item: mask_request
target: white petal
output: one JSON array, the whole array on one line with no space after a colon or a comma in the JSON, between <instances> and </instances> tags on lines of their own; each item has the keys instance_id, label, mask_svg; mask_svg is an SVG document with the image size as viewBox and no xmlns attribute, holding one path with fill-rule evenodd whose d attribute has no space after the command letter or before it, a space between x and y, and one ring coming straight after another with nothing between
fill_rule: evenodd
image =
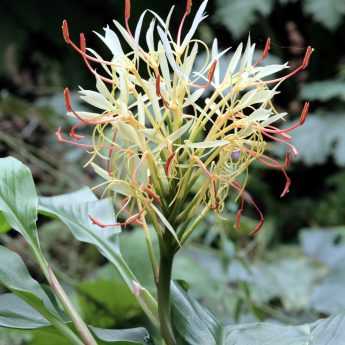
<instances>
[{"instance_id":1,"label":"white petal","mask_svg":"<svg viewBox=\"0 0 345 345\"><path fill-rule=\"evenodd\" d=\"M155 51L154 38L154 32L155 24L156 20L154 18L151 22L146 34L146 40L148 48L150 52L154 52Z\"/></svg>"},{"instance_id":2,"label":"white petal","mask_svg":"<svg viewBox=\"0 0 345 345\"><path fill-rule=\"evenodd\" d=\"M139 44L140 35L142 27L143 21L144 18L147 12L148 11L144 11L140 17L138 23L136 27L135 34L134 38L136 43Z\"/></svg>"},{"instance_id":3,"label":"white petal","mask_svg":"<svg viewBox=\"0 0 345 345\"><path fill-rule=\"evenodd\" d=\"M181 46L181 49L184 50L189 43L190 41L193 37L199 25L207 16L204 15L204 12L206 8L208 1L209 0L205 0L200 6L196 14L193 22L191 27L189 31L185 37Z\"/></svg>"},{"instance_id":4,"label":"white petal","mask_svg":"<svg viewBox=\"0 0 345 345\"><path fill-rule=\"evenodd\" d=\"M109 110L113 109L113 107L111 103L101 94L97 92L89 90L82 90L78 92L81 94L80 98L91 105L97 108L105 110Z\"/></svg>"},{"instance_id":5,"label":"white petal","mask_svg":"<svg viewBox=\"0 0 345 345\"><path fill-rule=\"evenodd\" d=\"M110 50L114 56L121 55L123 55L123 51L121 45L121 44L115 32L111 30L108 26L104 28L105 33L104 37L98 33L96 31L95 33L105 44Z\"/></svg>"}]
</instances>

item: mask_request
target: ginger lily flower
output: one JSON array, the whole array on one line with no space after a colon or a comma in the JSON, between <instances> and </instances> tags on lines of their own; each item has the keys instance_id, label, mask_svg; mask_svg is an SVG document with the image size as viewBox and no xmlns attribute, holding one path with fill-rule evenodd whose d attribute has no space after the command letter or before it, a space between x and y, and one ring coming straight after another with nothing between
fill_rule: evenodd
<instances>
[{"instance_id":1,"label":"ginger lily flower","mask_svg":"<svg viewBox=\"0 0 345 345\"><path fill-rule=\"evenodd\" d=\"M153 223L158 233L171 232L179 244L186 240L198 222L211 210L220 212L231 189L238 193L241 205L237 214L237 227L246 201L257 210L260 220L254 231L258 231L263 223L263 215L244 187L249 166L255 161L282 172L286 181L281 197L289 191L290 180L286 172L291 157L299 153L289 142L291 138L289 133L304 122L309 110L309 103L305 104L299 122L289 128L279 129L279 124L288 114L278 112L272 103L281 83L307 67L313 49L308 46L302 65L279 78L270 79L269 76L288 69L288 64L261 66L261 62L267 57L271 43L268 39L261 59L253 61L255 46L249 39L245 47L240 43L228 62L225 76L220 76L219 62L229 50L219 51L216 38L210 50L204 42L194 38L199 25L206 17L205 12L207 0L202 2L189 28L185 30L186 19L191 13L192 0L187 0L186 9L175 39L169 27L174 7L165 20L149 9L142 14L133 30L130 26L130 0L126 0L125 13L125 26L114 20L116 31L107 26L103 34L95 33L109 50L110 58L104 59L94 50L87 47L85 35L80 33L79 43L75 43L70 36L67 21L63 22L62 30L66 43L79 53L96 80L96 91L80 89L80 98L94 108L94 112L73 110L68 89L65 90L67 112L77 120L68 139L62 135L61 130L57 132L58 139L87 149L91 156L89 163L105 181L106 190L114 193L122 200L119 212L125 214L127 219L124 223L112 224L98 224L102 228L135 222L144 226L146 216ZM281 163L267 154L267 141L273 141L287 145L287 153L285 161ZM84 138L75 132L82 126L92 127L92 144L79 143ZM195 62L199 52L206 52L207 58L201 70L195 70ZM144 19L149 16L151 20L144 35ZM198 192L192 192L193 185L198 185Z\"/></svg>"}]
</instances>

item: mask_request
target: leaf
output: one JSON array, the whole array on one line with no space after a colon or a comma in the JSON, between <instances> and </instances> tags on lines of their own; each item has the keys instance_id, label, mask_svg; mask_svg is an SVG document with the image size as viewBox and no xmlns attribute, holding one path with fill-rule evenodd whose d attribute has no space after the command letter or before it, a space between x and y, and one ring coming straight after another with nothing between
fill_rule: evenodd
<instances>
[{"instance_id":1,"label":"leaf","mask_svg":"<svg viewBox=\"0 0 345 345\"><path fill-rule=\"evenodd\" d=\"M43 333L51 334L59 339L58 331L53 328L48 320L45 319L41 314L20 298L12 294L4 294L0 296L0 327L31 330L44 328ZM119 330L111 329L107 329L90 326L90 328L99 341L114 343L124 342L132 344L146 344L150 338L148 332L143 328L136 328Z\"/></svg>"},{"instance_id":2,"label":"leaf","mask_svg":"<svg viewBox=\"0 0 345 345\"><path fill-rule=\"evenodd\" d=\"M259 323L224 326L219 323L211 313L204 308L195 300L181 288L175 284L172 285L173 319L175 331L179 338L178 343L182 345L287 345L341 345L345 336L345 313L325 319L318 320L317 322L298 326L288 326L279 324Z\"/></svg>"},{"instance_id":3,"label":"leaf","mask_svg":"<svg viewBox=\"0 0 345 345\"><path fill-rule=\"evenodd\" d=\"M331 267L336 267L342 265L345 259L345 227L341 227L337 228L315 228L305 229L301 231L300 236L300 241L303 248L305 254L326 264Z\"/></svg>"},{"instance_id":4,"label":"leaf","mask_svg":"<svg viewBox=\"0 0 345 345\"><path fill-rule=\"evenodd\" d=\"M222 328L221 326L212 314L189 295L179 286L174 282L171 287L172 309L173 326L177 335L181 340L181 344L196 345L221 345L221 340Z\"/></svg>"},{"instance_id":5,"label":"leaf","mask_svg":"<svg viewBox=\"0 0 345 345\"><path fill-rule=\"evenodd\" d=\"M327 28L332 31L336 29L340 24L345 13L345 2L342 0L326 0L328 1L320 0L305 0L303 3L303 7L305 12L313 16L315 20L322 24Z\"/></svg>"},{"instance_id":6,"label":"leaf","mask_svg":"<svg viewBox=\"0 0 345 345\"><path fill-rule=\"evenodd\" d=\"M126 284L133 292L133 283L138 281L136 277L125 262L121 254L118 241L118 235L121 228L112 228L102 229L98 226L91 223L89 215L105 224L114 224L116 221L114 215L113 207L110 199L98 200L89 188L85 188L79 191L54 197L44 198L40 198L39 203L39 211L59 218L62 222L66 224L76 239L82 242L88 243L96 246L102 255L106 257L115 267ZM154 299L144 287L137 296L138 301L145 312L154 323L158 325L157 308L156 303Z\"/></svg>"},{"instance_id":7,"label":"leaf","mask_svg":"<svg viewBox=\"0 0 345 345\"><path fill-rule=\"evenodd\" d=\"M150 337L147 331L143 328L136 328L120 330L104 329L96 328L91 326L91 329L97 338L102 341L111 343L116 342L127 342L131 344L148 344Z\"/></svg>"},{"instance_id":8,"label":"leaf","mask_svg":"<svg viewBox=\"0 0 345 345\"><path fill-rule=\"evenodd\" d=\"M341 266L330 272L330 273L320 284L320 285L315 288L311 297L311 302L310 306L315 310L319 312L327 315L345 312L345 302L344 298L345 292L345 269Z\"/></svg>"},{"instance_id":9,"label":"leaf","mask_svg":"<svg viewBox=\"0 0 345 345\"><path fill-rule=\"evenodd\" d=\"M38 282L31 277L24 263L18 254L15 253L5 247L0 246L0 281L3 285L25 301L45 316L57 319L60 319L48 296Z\"/></svg>"},{"instance_id":10,"label":"leaf","mask_svg":"<svg viewBox=\"0 0 345 345\"><path fill-rule=\"evenodd\" d=\"M294 130L292 141L292 144L295 145L299 152L299 154L295 159L302 161L307 165L323 164L332 155L337 165L341 166L345 166L345 139L343 131L345 127L345 116L341 113L331 113L327 112L327 114L320 113L316 114L310 114L304 125Z\"/></svg>"},{"instance_id":11,"label":"leaf","mask_svg":"<svg viewBox=\"0 0 345 345\"><path fill-rule=\"evenodd\" d=\"M217 0L216 2L217 6L216 17L217 22L219 22L229 29L233 35L237 38L247 32L250 26L256 22L260 18L258 14L261 16L265 16L269 15L272 9L273 4L273 0L248 0L244 1L240 0Z\"/></svg>"},{"instance_id":12,"label":"leaf","mask_svg":"<svg viewBox=\"0 0 345 345\"><path fill-rule=\"evenodd\" d=\"M345 101L345 81L339 80L325 80L323 81L313 82L304 85L301 93L300 98L308 100L324 101L328 101L334 98L338 98Z\"/></svg>"},{"instance_id":13,"label":"leaf","mask_svg":"<svg viewBox=\"0 0 345 345\"><path fill-rule=\"evenodd\" d=\"M20 298L13 294L8 293L0 295L0 327L12 328L19 329L33 329L38 328L45 327L49 325L49 323L44 317L28 304L26 303Z\"/></svg>"},{"instance_id":14,"label":"leaf","mask_svg":"<svg viewBox=\"0 0 345 345\"><path fill-rule=\"evenodd\" d=\"M11 157L0 158L0 210L10 226L22 234L29 243L37 248L39 247L39 243L36 225L37 215L37 207L38 199L33 179L30 170L18 160Z\"/></svg>"},{"instance_id":15,"label":"leaf","mask_svg":"<svg viewBox=\"0 0 345 345\"><path fill-rule=\"evenodd\" d=\"M271 262L263 261L250 265L249 270L242 267L240 268L233 264L230 269L229 275L232 282L242 281L248 283L253 300L259 304L268 302L279 297L286 311L299 311L308 307L310 303L310 296L317 281L324 276L326 272L322 266L318 265L310 259L301 256L277 257L276 254Z\"/></svg>"},{"instance_id":16,"label":"leaf","mask_svg":"<svg viewBox=\"0 0 345 345\"><path fill-rule=\"evenodd\" d=\"M141 308L132 293L121 279L112 265L108 264L100 269L93 275L85 281L81 282L78 286L78 300L84 319L89 323L99 327L108 327L123 323L142 314Z\"/></svg>"}]
</instances>

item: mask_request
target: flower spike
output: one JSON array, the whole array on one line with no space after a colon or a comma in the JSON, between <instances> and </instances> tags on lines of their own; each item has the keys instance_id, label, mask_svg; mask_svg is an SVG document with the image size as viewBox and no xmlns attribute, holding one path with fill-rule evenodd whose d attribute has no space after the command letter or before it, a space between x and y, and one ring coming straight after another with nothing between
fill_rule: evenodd
<instances>
[{"instance_id":1,"label":"flower spike","mask_svg":"<svg viewBox=\"0 0 345 345\"><path fill-rule=\"evenodd\" d=\"M257 66L269 55L271 39L267 39L260 60L252 62L256 46L249 41L245 49L240 44L228 63L225 55L228 50L218 51L218 42L215 38L211 50L206 43L193 38L199 25L206 17L205 12L207 0L203 0L188 31L182 41L185 22L192 10L192 0L185 0L185 9L175 39L169 29L172 11L165 20L152 11L144 12L153 16L146 34L146 45L142 47L140 38L144 15L140 19L132 35L129 23L131 16L131 0L124 0L124 25L115 21L116 31L107 26L104 34L96 34L109 49L110 58L106 60L88 46L85 34L81 33L77 42L73 42L66 19L61 25L64 41L80 55L87 68L96 79L96 90L80 90L81 98L96 110L89 112L74 110L69 89L65 88L64 95L68 115L73 115L76 121L70 130L68 139L59 128L55 134L59 141L89 150L95 172L104 180L105 190L115 192L121 212L125 212L127 220L123 223L106 224L90 218L92 222L102 228L132 224L140 224L140 214L145 211L161 237L164 228L176 235L170 220L177 229L182 229L185 224L191 224L199 210L220 212L230 189L238 191L240 206L236 214L237 228L246 204L253 206L260 218L252 233L259 231L264 221L262 212L242 185L237 181L246 175L254 161L281 172L286 180L281 195L288 193L292 181L286 171L298 151L292 144L292 131L305 123L309 110L309 103L305 102L298 121L286 128L280 128L281 121L288 115L277 110L273 100L280 83L306 69L309 64L313 49L307 48L299 66L276 79L270 76L287 68L288 64L276 64L272 66ZM271 141L286 145L286 156L281 160L273 159L269 153ZM83 126L92 126L92 144L88 145L78 142L84 137L76 132ZM195 62L199 51L205 50L205 60L200 71ZM224 76L218 68L224 62L228 64ZM131 50L124 49L121 43L124 39Z\"/></svg>"}]
</instances>

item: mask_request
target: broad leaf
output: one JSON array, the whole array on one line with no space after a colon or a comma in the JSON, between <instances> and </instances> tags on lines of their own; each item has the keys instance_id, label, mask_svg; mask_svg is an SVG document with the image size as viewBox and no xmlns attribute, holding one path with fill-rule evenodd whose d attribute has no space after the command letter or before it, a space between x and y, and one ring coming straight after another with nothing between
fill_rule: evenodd
<instances>
[{"instance_id":1,"label":"broad leaf","mask_svg":"<svg viewBox=\"0 0 345 345\"><path fill-rule=\"evenodd\" d=\"M37 209L38 199L33 179L30 170L18 160L12 157L0 158L0 210L3 214L8 224L23 235L28 242L38 248L39 246L36 224L37 216Z\"/></svg>"},{"instance_id":2,"label":"broad leaf","mask_svg":"<svg viewBox=\"0 0 345 345\"><path fill-rule=\"evenodd\" d=\"M250 289L252 300L259 304L266 303L276 298L279 298L285 310L292 311L299 311L308 307L310 303L310 296L317 282L324 277L327 271L324 267L311 259L301 255L297 255L291 251L288 256L283 253L282 255L276 254L271 256L272 261L258 261L246 268L236 261L230 266L229 275L231 282L245 281Z\"/></svg>"},{"instance_id":3,"label":"broad leaf","mask_svg":"<svg viewBox=\"0 0 345 345\"><path fill-rule=\"evenodd\" d=\"M38 282L31 277L25 265L20 256L5 247L0 246L0 283L2 284L41 313L47 317L60 318L57 313L48 296L44 290L39 284Z\"/></svg>"},{"instance_id":4,"label":"broad leaf","mask_svg":"<svg viewBox=\"0 0 345 345\"><path fill-rule=\"evenodd\" d=\"M49 321L46 319L37 311L24 301L13 294L0 295L0 327L31 330L44 328L46 332L56 334L57 332L51 325ZM124 342L132 344L146 344L150 339L148 332L143 328L138 328L118 330L112 329L106 329L90 326L90 328L98 340L108 343L113 343Z\"/></svg>"},{"instance_id":5,"label":"broad leaf","mask_svg":"<svg viewBox=\"0 0 345 345\"><path fill-rule=\"evenodd\" d=\"M32 329L44 327L48 326L49 322L39 313L29 305L16 295L8 293L6 294L0 295L0 327L12 328L17 329Z\"/></svg>"},{"instance_id":6,"label":"broad leaf","mask_svg":"<svg viewBox=\"0 0 345 345\"><path fill-rule=\"evenodd\" d=\"M173 312L173 321L179 344L184 345L289 345L338 345L342 344L345 337L345 314L334 316L327 319L319 320L314 323L297 326L291 326L269 323L259 323L238 325L224 326L219 323L211 313L204 308L181 288L173 283L172 290Z\"/></svg>"},{"instance_id":7,"label":"broad leaf","mask_svg":"<svg viewBox=\"0 0 345 345\"><path fill-rule=\"evenodd\" d=\"M315 288L311 297L311 307L319 312L327 315L345 312L345 302L344 298L345 294L345 268L340 266L331 272L320 284L320 285Z\"/></svg>"},{"instance_id":8,"label":"broad leaf","mask_svg":"<svg viewBox=\"0 0 345 345\"><path fill-rule=\"evenodd\" d=\"M333 156L336 163L340 166L345 166L345 140L343 128L345 128L345 116L341 113L331 113L327 112L327 114L311 114L304 125L294 130L292 142L298 150L299 154L295 159L302 161L307 165L322 164L331 156Z\"/></svg>"},{"instance_id":9,"label":"broad leaf","mask_svg":"<svg viewBox=\"0 0 345 345\"><path fill-rule=\"evenodd\" d=\"M136 299L111 264L110 263L98 270L90 277L78 285L78 297L80 308L86 322L92 323L99 327L108 327L123 323L136 317L142 315L142 311Z\"/></svg>"},{"instance_id":10,"label":"broad leaf","mask_svg":"<svg viewBox=\"0 0 345 345\"><path fill-rule=\"evenodd\" d=\"M303 86L300 98L308 100L325 101L330 100L334 98L338 98L345 101L345 81L339 80L327 80L323 81L309 83Z\"/></svg>"},{"instance_id":11,"label":"broad leaf","mask_svg":"<svg viewBox=\"0 0 345 345\"><path fill-rule=\"evenodd\" d=\"M85 188L76 192L54 197L46 198L40 198L39 205L39 211L43 213L57 217L66 224L77 240L91 244L96 246L102 255L106 257L115 267L119 273L121 277L133 292L134 284L138 281L136 277L127 265L120 252L117 235L122 230L118 227L103 229L91 222L90 216L105 224L114 224L116 221L114 214L112 203L110 199L98 200L90 189ZM139 294L136 294L138 301L146 313L155 324L158 324L157 311L156 302L146 289L142 288Z\"/></svg>"},{"instance_id":12,"label":"broad leaf","mask_svg":"<svg viewBox=\"0 0 345 345\"><path fill-rule=\"evenodd\" d=\"M337 228L324 228L320 229L316 228L312 228L303 230L300 234L300 240L305 254L318 260L326 264L331 267L342 266L345 259L345 227L341 227Z\"/></svg>"},{"instance_id":13,"label":"broad leaf","mask_svg":"<svg viewBox=\"0 0 345 345\"><path fill-rule=\"evenodd\" d=\"M221 23L227 27L235 37L239 37L243 34L247 32L250 26L256 22L260 18L258 14L265 16L269 14L272 10L273 0L245 0L247 1L239 0L217 0L217 10L216 15L217 21Z\"/></svg>"},{"instance_id":14,"label":"broad leaf","mask_svg":"<svg viewBox=\"0 0 345 345\"><path fill-rule=\"evenodd\" d=\"M342 0L306 0L303 2L304 10L313 16L315 20L319 22L329 29L334 30L339 26L345 13L345 2Z\"/></svg>"}]
</instances>

